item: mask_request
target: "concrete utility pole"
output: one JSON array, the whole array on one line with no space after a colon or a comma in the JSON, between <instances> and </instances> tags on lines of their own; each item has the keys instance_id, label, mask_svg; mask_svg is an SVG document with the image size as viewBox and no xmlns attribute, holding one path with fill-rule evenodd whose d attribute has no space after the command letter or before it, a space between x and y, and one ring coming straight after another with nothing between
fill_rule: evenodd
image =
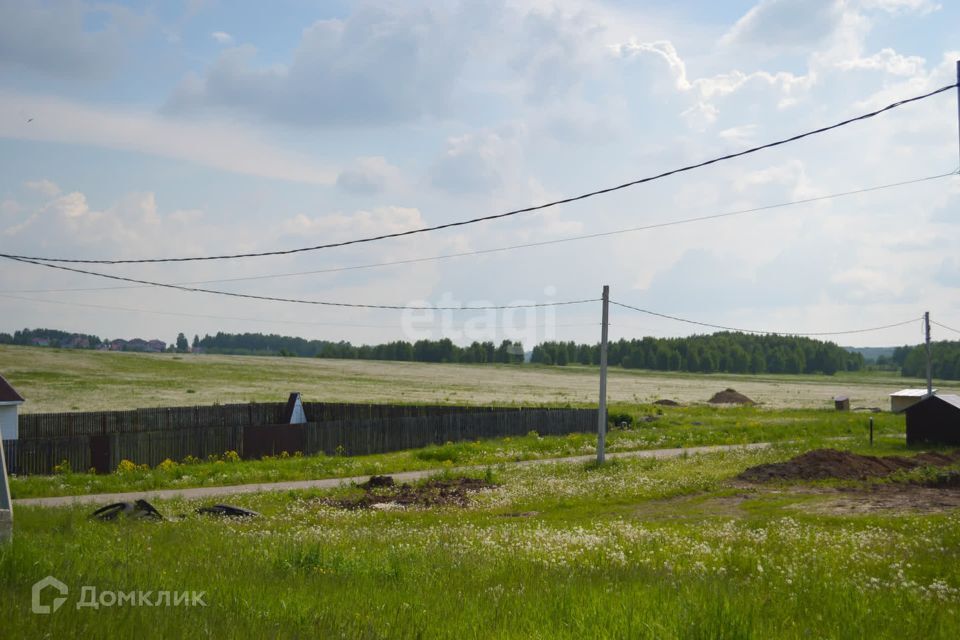
<instances>
[{"instance_id":1,"label":"concrete utility pole","mask_svg":"<svg viewBox=\"0 0 960 640\"><path fill-rule=\"evenodd\" d=\"M597 464L602 465L605 460L605 441L607 417L607 366L608 334L609 298L609 286L604 284L602 296L602 323L600 353L600 373L599 392L598 425Z\"/></svg>"},{"instance_id":2,"label":"concrete utility pole","mask_svg":"<svg viewBox=\"0 0 960 640\"><path fill-rule=\"evenodd\" d=\"M931 348L930 346L931 336L929 312L925 312L924 316L925 332L926 364L927 392L927 396L933 395L932 386Z\"/></svg>"}]
</instances>

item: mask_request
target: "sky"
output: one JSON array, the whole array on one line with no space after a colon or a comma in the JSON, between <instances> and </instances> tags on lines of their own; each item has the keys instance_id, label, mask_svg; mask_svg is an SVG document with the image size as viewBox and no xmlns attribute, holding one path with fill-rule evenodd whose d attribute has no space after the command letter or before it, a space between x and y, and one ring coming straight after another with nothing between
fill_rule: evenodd
<instances>
[{"instance_id":1,"label":"sky","mask_svg":"<svg viewBox=\"0 0 960 640\"><path fill-rule=\"evenodd\" d=\"M203 0L114 2L0 2L0 253L90 260L181 257L284 250L402 231L509 211L608 187L820 127L956 82L960 3L928 0L593 1L545 0L438 2L230 2ZM960 166L957 93L953 90L825 134L583 201L468 226L334 249L240 260L88 266L91 270L125 277L272 297L411 307L509 305L599 298L604 284L615 302L708 324L777 332L834 332L904 323L881 331L827 337L847 346L896 345L921 341L921 315L960 330L960 177L949 176L914 184L691 223L492 252L498 249L763 207L949 173ZM142 286L4 260L0 274L0 331L45 327L115 338L175 339L177 333L257 332L366 343L448 337L456 341L520 339L528 349L543 340L599 341L601 303L483 311L438 311L347 308L252 300ZM682 336L710 329L612 306L610 338ZM959 335L935 324L933 339L960 339Z\"/></svg>"}]
</instances>

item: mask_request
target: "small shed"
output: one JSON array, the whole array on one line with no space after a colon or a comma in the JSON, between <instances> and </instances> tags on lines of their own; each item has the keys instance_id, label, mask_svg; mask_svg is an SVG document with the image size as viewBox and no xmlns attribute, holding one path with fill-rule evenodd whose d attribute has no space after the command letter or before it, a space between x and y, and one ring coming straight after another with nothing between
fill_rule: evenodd
<instances>
[{"instance_id":1,"label":"small shed","mask_svg":"<svg viewBox=\"0 0 960 640\"><path fill-rule=\"evenodd\" d=\"M906 428L907 444L924 443L934 443L960 445L960 396L951 394L932 395L922 399L906 409Z\"/></svg>"},{"instance_id":2,"label":"small shed","mask_svg":"<svg viewBox=\"0 0 960 640\"><path fill-rule=\"evenodd\" d=\"M24 398L0 375L0 440L18 440L18 407L24 402Z\"/></svg>"},{"instance_id":3,"label":"small shed","mask_svg":"<svg viewBox=\"0 0 960 640\"><path fill-rule=\"evenodd\" d=\"M307 422L305 412L302 403L301 394L298 392L292 392L289 397L284 412L284 422L290 424L303 424Z\"/></svg>"},{"instance_id":4,"label":"small shed","mask_svg":"<svg viewBox=\"0 0 960 640\"><path fill-rule=\"evenodd\" d=\"M922 389L904 389L890 394L891 406L891 411L895 413L901 412L921 400L928 395L926 388ZM934 394L937 392L937 389L932 389Z\"/></svg>"},{"instance_id":5,"label":"small shed","mask_svg":"<svg viewBox=\"0 0 960 640\"><path fill-rule=\"evenodd\" d=\"M840 411L850 411L850 400L848 396L839 395L834 397L835 410Z\"/></svg>"}]
</instances>

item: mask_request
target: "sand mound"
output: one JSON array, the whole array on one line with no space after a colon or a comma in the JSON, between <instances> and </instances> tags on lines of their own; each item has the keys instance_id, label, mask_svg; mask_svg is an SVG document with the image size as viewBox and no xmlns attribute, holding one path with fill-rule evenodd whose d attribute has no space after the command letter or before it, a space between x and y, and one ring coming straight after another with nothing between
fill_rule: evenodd
<instances>
[{"instance_id":1,"label":"sand mound","mask_svg":"<svg viewBox=\"0 0 960 640\"><path fill-rule=\"evenodd\" d=\"M753 400L729 387L728 389L713 395L708 402L714 404L756 404Z\"/></svg>"},{"instance_id":2,"label":"sand mound","mask_svg":"<svg viewBox=\"0 0 960 640\"><path fill-rule=\"evenodd\" d=\"M946 466L960 461L960 449L951 454L931 453L922 453L910 458L898 456L875 457L828 449L819 449L804 453L784 462L760 465L747 469L739 475L738 479L753 482L762 482L776 480L804 480L843 479L862 480L871 477L882 477L900 470L907 470L923 466Z\"/></svg>"}]
</instances>

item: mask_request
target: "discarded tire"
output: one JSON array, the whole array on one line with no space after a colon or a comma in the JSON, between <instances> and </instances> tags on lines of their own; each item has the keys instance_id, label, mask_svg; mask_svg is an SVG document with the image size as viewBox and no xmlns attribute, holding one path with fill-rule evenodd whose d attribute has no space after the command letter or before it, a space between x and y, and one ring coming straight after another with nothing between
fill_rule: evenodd
<instances>
[{"instance_id":1,"label":"discarded tire","mask_svg":"<svg viewBox=\"0 0 960 640\"><path fill-rule=\"evenodd\" d=\"M103 521L111 521L117 519L121 514L127 517L145 519L163 520L163 516L148 501L141 499L132 502L121 502L115 503L99 508L91 514L91 517Z\"/></svg>"},{"instance_id":2,"label":"discarded tire","mask_svg":"<svg viewBox=\"0 0 960 640\"><path fill-rule=\"evenodd\" d=\"M214 504L216 505L201 507L196 510L197 514L212 515L222 517L243 518L258 517L260 514L254 511L231 505L225 504Z\"/></svg>"}]
</instances>

